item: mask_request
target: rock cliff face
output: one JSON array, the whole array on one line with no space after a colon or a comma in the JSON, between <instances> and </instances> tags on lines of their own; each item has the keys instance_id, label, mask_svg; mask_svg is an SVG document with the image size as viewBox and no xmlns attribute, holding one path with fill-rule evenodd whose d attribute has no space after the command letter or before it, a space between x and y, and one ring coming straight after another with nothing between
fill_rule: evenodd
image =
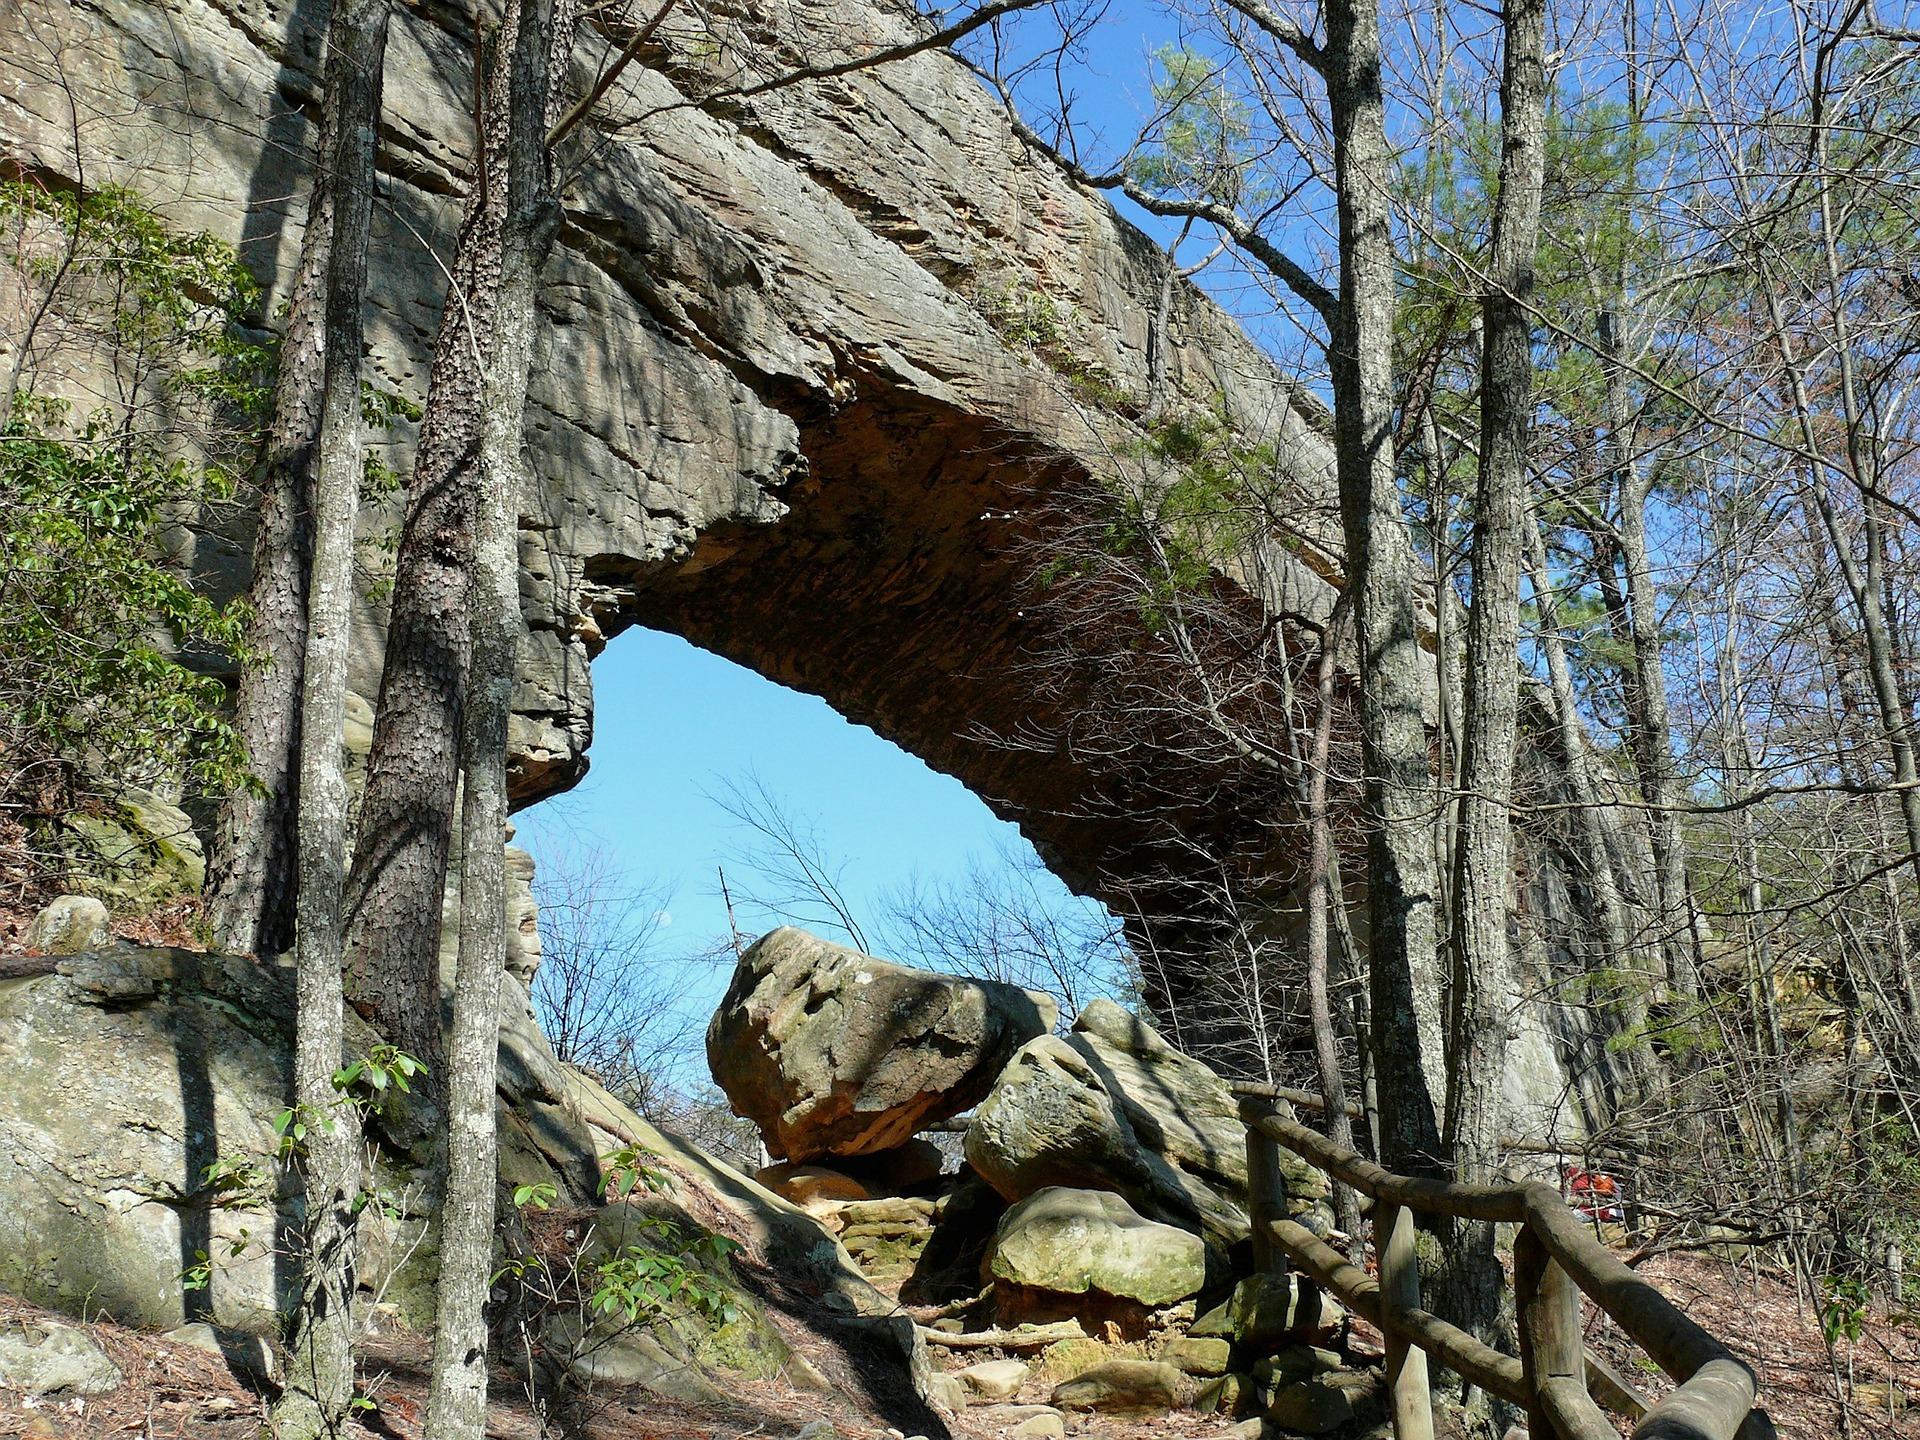
<instances>
[{"instance_id":1,"label":"rock cliff face","mask_svg":"<svg viewBox=\"0 0 1920 1440\"><path fill-rule=\"evenodd\" d=\"M522 601L529 624L512 732L513 792L522 805L570 786L585 771L593 718L590 662L626 626L665 628L829 702L964 782L1024 830L1069 883L1117 898L1111 878L1176 863L1183 832L1256 858L1284 886L1295 850L1259 824L1272 799L1153 771L1183 751L1177 734L1149 755L1067 742L1083 684L1069 664L1036 675L1032 657L1055 648L1027 588L1036 498L1102 472L1132 425L1079 407L1062 375L1007 336L1042 301L1058 344L1119 394L1224 408L1240 431L1269 437L1298 503L1298 551L1272 557L1265 577L1296 611L1325 614L1339 570L1328 452L1313 404L1210 301L1176 283L1156 343L1165 262L1108 204L1021 149L996 107L961 64L932 50L865 71L724 100L711 92L908 42L919 22L887 0L723 0L694 21L673 21L609 96L589 154L573 171L529 403L529 479L521 500ZM58 184L129 183L178 224L234 239L276 303L298 256L325 6L318 0L0 0L0 160ZM469 162L471 37L467 7L425 0L397 11L391 44L368 340L372 382L419 401ZM372 590L361 611L353 684L361 698L376 693L383 613ZM237 584L247 537L210 528L196 537L191 563ZM576 86L606 64L611 41L582 44ZM402 466L411 435L392 436Z\"/></svg>"},{"instance_id":2,"label":"rock cliff face","mask_svg":"<svg viewBox=\"0 0 1920 1440\"><path fill-rule=\"evenodd\" d=\"M1135 396L1148 391L1148 325L1163 279L1158 253L1105 204L1025 154L969 72L941 53L702 108L685 102L743 56L748 80L913 39L916 21L887 2L720 6L711 28L675 33L608 96L603 139L568 187L568 223L545 290L549 316L530 399L531 481L522 499L523 600L531 629L513 731L515 792L521 804L568 786L584 771L593 710L589 661L631 623L673 630L833 704L966 781L1089 879L1114 841L1058 814L1102 780L1069 758L967 743L967 733L1047 720L1017 662L1035 637L1021 611L1016 550L1024 490L1095 465L1103 445L1050 369L1009 349L995 322L1042 297L1058 303L1071 349ZM7 0L8 30L29 39L0 56L0 154L60 181L131 183L179 224L231 237L277 299L298 256L324 6L312 0ZM398 12L390 52L381 202L368 337L374 382L420 400L468 165L470 41L462 8L430 3ZM1204 404L1218 395L1253 429L1272 432L1297 464L1306 510L1324 489L1326 449L1289 405L1290 385L1224 315L1185 285L1177 287L1165 350L1170 392ZM369 698L377 687L380 611L367 604L353 686ZM196 562L205 570L235 572L244 553L234 537L205 535ZM590 39L578 60L582 81L608 58Z\"/></svg>"}]
</instances>

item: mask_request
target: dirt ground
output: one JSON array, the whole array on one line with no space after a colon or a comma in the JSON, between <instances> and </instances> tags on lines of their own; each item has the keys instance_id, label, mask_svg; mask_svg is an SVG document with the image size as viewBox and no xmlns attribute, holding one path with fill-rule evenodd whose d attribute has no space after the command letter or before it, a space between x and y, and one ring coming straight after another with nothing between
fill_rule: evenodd
<instances>
[{"instance_id":1,"label":"dirt ground","mask_svg":"<svg viewBox=\"0 0 1920 1440\"><path fill-rule=\"evenodd\" d=\"M1667 1254L1638 1266L1667 1296L1754 1367L1760 1378L1765 1404L1782 1437L1804 1440L1850 1435L1859 1440L1912 1440L1920 1435L1920 1322L1913 1318L1892 1325L1877 1305L1857 1346L1842 1341L1831 1365L1815 1309L1799 1304L1790 1281L1779 1273L1694 1254ZM1588 1305L1588 1341L1646 1394L1656 1396L1672 1389L1605 1315ZM1868 1397L1872 1385L1890 1386L1905 1396L1904 1412L1892 1416L1864 1401L1842 1405L1850 1359L1854 1394Z\"/></svg>"},{"instance_id":2,"label":"dirt ground","mask_svg":"<svg viewBox=\"0 0 1920 1440\"><path fill-rule=\"evenodd\" d=\"M1760 1370L1770 1415L1787 1440L1823 1440L1849 1434L1861 1440L1920 1440L1920 1333L1911 1322L1892 1327L1877 1313L1851 1358L1856 1394L1875 1384L1892 1384L1909 1396L1908 1409L1897 1417L1854 1403L1843 1421L1840 1394L1815 1315L1798 1307L1791 1287L1781 1277L1705 1257L1674 1255L1648 1261L1643 1272ZM931 1428L902 1429L898 1391L870 1383L894 1369L784 1315L778 1320L792 1345L837 1384L837 1396L778 1382L728 1381L725 1407L692 1406L636 1390L579 1395L563 1417L543 1414L520 1377L501 1365L494 1368L489 1436L496 1440L792 1440L812 1421L828 1421L842 1440L893 1440ZM0 1390L0 1436L55 1440L256 1440L265 1416L265 1400L216 1355L101 1320L84 1326L128 1377L119 1391L89 1400L50 1398L38 1402ZM358 1432L370 1440L418 1440L431 1342L422 1335L390 1331L372 1338L365 1349L365 1396L375 1407L365 1412ZM1178 1412L1144 1421L1068 1417L1068 1433L1114 1440L1213 1440L1229 1430L1222 1417ZM1589 1313L1588 1340L1648 1394L1668 1388L1603 1315ZM966 1411L952 1427L957 1440L997 1440L1010 1423L1007 1411L985 1406ZM0 1296L0 1328L45 1319L75 1323ZM978 1350L948 1356L936 1348L933 1358L954 1368L988 1357ZM1023 1404L1045 1403L1044 1371L1016 1400ZM1841 1346L1837 1367L1844 1382L1849 1347Z\"/></svg>"}]
</instances>

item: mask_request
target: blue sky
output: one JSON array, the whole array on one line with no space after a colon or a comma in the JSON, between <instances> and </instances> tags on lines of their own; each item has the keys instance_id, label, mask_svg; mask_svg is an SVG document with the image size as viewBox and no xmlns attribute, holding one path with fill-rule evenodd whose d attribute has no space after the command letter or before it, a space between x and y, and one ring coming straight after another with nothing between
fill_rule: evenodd
<instances>
[{"instance_id":1,"label":"blue sky","mask_svg":"<svg viewBox=\"0 0 1920 1440\"><path fill-rule=\"evenodd\" d=\"M517 815L518 841L538 859L576 848L608 854L628 886L662 891L663 923L654 944L663 961L702 950L728 931L716 870L724 866L737 901L765 885L741 853L754 838L713 797L730 780L743 784L756 776L795 818L816 827L823 852L836 863L857 918L877 935L887 897L915 881L960 878L975 864L999 867L1033 855L1016 828L997 819L968 789L812 696L789 690L672 635L635 628L613 641L594 666L596 726L590 774L576 790ZM687 970L688 1009L704 1014L724 988L725 970L695 965ZM738 920L743 931L765 930L774 917L742 904ZM1060 904L1077 904L1063 886L1049 882Z\"/></svg>"}]
</instances>

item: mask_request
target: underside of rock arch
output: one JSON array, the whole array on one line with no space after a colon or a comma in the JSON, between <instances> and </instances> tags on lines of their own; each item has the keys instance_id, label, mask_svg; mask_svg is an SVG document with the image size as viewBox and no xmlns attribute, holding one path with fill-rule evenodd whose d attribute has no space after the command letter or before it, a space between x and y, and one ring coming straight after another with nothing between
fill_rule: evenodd
<instances>
[{"instance_id":1,"label":"underside of rock arch","mask_svg":"<svg viewBox=\"0 0 1920 1440\"><path fill-rule=\"evenodd\" d=\"M693 105L725 65L762 78L911 41L918 21L885 0L742 0L698 30L669 25L609 99L593 144L572 175L529 404L529 480L521 502L522 600L529 625L512 733L514 793L522 805L567 788L585 771L592 731L591 662L614 632L636 623L670 631L810 693L956 776L1025 830L1068 883L1125 904L1115 882L1180 863L1183 837L1252 853L1284 889L1295 852L1262 824L1273 798L1183 766L1181 743L1119 753L1086 729L1074 666L1030 588L1047 505L1107 471L1137 431L1126 414L1148 398L1224 412L1237 430L1269 440L1306 540L1268 567L1302 613L1325 613L1340 571L1327 449L1315 405L1206 297L1178 282L1157 334L1165 261L1105 203L1023 148L978 83L952 58L931 50L867 71ZM320 7L307 0L131 0L118 6L0 0L12 41L0 57L0 159L62 184L130 183L178 224L231 237L277 299L296 260L317 93ZM468 166L471 37L462 10L430 1L395 15L368 335L374 382L420 401ZM1008 320L1045 300L1067 351L1125 403L1087 407L1060 370L1007 338ZM361 612L353 688L376 693L383 609L371 590ZM238 577L246 535L210 529L197 538L196 566ZM584 44L574 81L584 88L616 45L601 35Z\"/></svg>"}]
</instances>

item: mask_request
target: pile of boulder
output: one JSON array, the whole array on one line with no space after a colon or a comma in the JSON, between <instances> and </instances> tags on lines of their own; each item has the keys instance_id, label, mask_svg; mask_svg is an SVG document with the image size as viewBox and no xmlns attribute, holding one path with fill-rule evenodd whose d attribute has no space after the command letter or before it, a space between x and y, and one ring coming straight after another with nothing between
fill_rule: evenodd
<instances>
[{"instance_id":1,"label":"pile of boulder","mask_svg":"<svg viewBox=\"0 0 1920 1440\"><path fill-rule=\"evenodd\" d=\"M1060 1433L1062 1411L1140 1412L1190 1406L1296 1433L1327 1434L1378 1419L1377 1377L1342 1353L1350 1321L1302 1277L1252 1273L1244 1124L1222 1078L1112 1000L1092 1001L1062 1034L1053 1000L1013 986L913 970L783 927L747 950L706 1036L712 1073L737 1111L757 1124L773 1163L757 1178L819 1220L873 1280L919 1310L928 1341L962 1363L951 1379L951 1402L994 1406L1008 1433L1032 1438ZM1296 1157L1282 1154L1290 1211L1321 1235L1333 1229L1327 1178ZM1019 1405L1024 1389L1048 1403Z\"/></svg>"}]
</instances>

